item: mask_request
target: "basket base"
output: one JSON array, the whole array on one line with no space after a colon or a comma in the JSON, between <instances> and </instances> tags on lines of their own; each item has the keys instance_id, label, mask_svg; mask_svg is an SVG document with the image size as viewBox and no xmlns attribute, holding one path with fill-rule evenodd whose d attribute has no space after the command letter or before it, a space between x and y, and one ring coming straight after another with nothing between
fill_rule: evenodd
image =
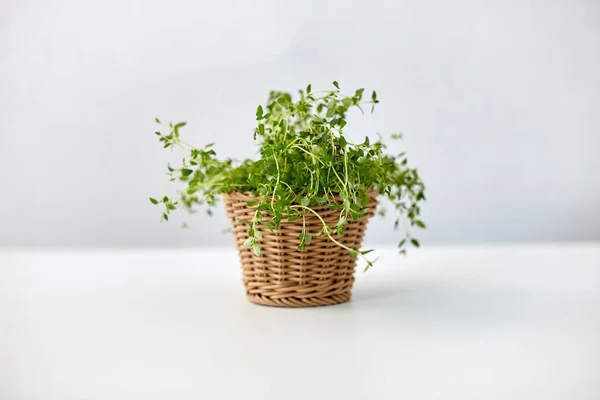
<instances>
[{"instance_id":1,"label":"basket base","mask_svg":"<svg viewBox=\"0 0 600 400\"><path fill-rule=\"evenodd\" d=\"M305 298L291 297L274 299L258 294L247 294L247 297L250 302L261 305L275 307L291 308L312 307L334 305L348 302L351 298L351 293L349 292L326 297L317 297Z\"/></svg>"}]
</instances>

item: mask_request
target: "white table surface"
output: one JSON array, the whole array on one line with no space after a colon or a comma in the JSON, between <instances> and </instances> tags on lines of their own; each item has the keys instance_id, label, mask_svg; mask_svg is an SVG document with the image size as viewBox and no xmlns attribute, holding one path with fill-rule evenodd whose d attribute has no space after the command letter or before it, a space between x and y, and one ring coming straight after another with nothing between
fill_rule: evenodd
<instances>
[{"instance_id":1,"label":"white table surface","mask_svg":"<svg viewBox=\"0 0 600 400\"><path fill-rule=\"evenodd\" d=\"M392 250L380 251L381 258L374 269L365 274L358 272L352 302L343 305L304 309L279 309L250 304L244 296L236 254L230 250L0 250L0 400L13 400L254 399L593 399L600 399L600 244L553 245L424 248L401 258Z\"/></svg>"}]
</instances>

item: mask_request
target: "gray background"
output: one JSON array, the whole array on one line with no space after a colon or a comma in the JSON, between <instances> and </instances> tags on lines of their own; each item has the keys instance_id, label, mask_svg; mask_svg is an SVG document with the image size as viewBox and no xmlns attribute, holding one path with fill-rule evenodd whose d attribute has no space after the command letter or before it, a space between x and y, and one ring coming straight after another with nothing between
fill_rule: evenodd
<instances>
[{"instance_id":1,"label":"gray background","mask_svg":"<svg viewBox=\"0 0 600 400\"><path fill-rule=\"evenodd\" d=\"M420 236L423 242L544 241L600 239L600 138L600 3L596 1L315 1L105 1L43 1L3 0L0 4L0 246L185 245L233 244L232 238L220 233L228 224L221 212L211 220L201 213L191 217L189 230L180 229L179 222L159 224L159 212L146 199L162 192L166 162L174 157L157 144L153 117L189 121L183 135L196 144L218 141L217 153L238 158L254 156L252 136L254 110L272 88L295 90L311 82L314 88L328 87L334 79L350 91L358 87L376 88L382 103L373 116L353 116L349 125L354 136L404 131L403 147L420 170L429 191L423 217L430 228ZM395 243L391 219L374 221L368 236L370 243Z\"/></svg>"}]
</instances>

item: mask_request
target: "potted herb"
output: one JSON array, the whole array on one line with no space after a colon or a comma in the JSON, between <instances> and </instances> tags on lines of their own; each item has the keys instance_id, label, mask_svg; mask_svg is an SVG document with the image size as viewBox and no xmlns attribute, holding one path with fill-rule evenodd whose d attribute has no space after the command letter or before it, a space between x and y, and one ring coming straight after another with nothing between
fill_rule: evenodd
<instances>
[{"instance_id":1,"label":"potted herb","mask_svg":"<svg viewBox=\"0 0 600 400\"><path fill-rule=\"evenodd\" d=\"M408 167L405 154L391 155L385 153L386 146L382 139L371 142L367 136L362 143L353 143L345 133L346 115L354 107L362 112L364 106L371 106L371 113L378 101L374 90L368 100L363 100L364 89L358 89L351 95L342 95L337 82L333 82L334 90L312 92L310 84L295 99L287 92L271 91L265 107L257 106L254 139L259 142L260 156L257 160L247 160L237 163L230 159L218 160L211 144L198 148L180 139L180 130L186 123L168 124L168 133L156 132L165 148L177 148L185 154L182 163L178 168L168 167L169 181L181 181L183 186L174 197L165 196L149 200L164 207L162 218L167 221L171 212L180 207L192 212L200 205L207 206L209 214L221 195L232 225L241 261L246 292L250 301L271 306L294 307L317 306L341 303L350 300L354 269L357 257L364 258L367 269L374 264L367 254L372 250L360 250L367 220L374 214L378 196L388 198L397 213L395 228L402 226L404 232L399 243L400 252L404 254L410 245L418 247L420 243L410 235L410 227L426 227L419 217L421 201L425 199L424 186L415 169ZM395 133L390 139L399 139L401 135Z\"/></svg>"}]
</instances>

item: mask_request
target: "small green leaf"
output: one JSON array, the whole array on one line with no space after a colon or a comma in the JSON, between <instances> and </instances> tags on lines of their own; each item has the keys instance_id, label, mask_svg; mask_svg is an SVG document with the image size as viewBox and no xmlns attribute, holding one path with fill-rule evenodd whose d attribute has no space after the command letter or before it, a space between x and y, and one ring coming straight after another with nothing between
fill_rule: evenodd
<instances>
[{"instance_id":1,"label":"small green leaf","mask_svg":"<svg viewBox=\"0 0 600 400\"><path fill-rule=\"evenodd\" d=\"M169 201L169 198L166 196L165 195L162 199L162 202L165 203Z\"/></svg>"},{"instance_id":2,"label":"small green leaf","mask_svg":"<svg viewBox=\"0 0 600 400\"><path fill-rule=\"evenodd\" d=\"M419 247L420 245L421 244L417 241L419 240L417 240L413 238L412 240L411 238L411 242L415 247Z\"/></svg>"},{"instance_id":3,"label":"small green leaf","mask_svg":"<svg viewBox=\"0 0 600 400\"><path fill-rule=\"evenodd\" d=\"M158 200L154 199L155 198L151 198L149 199L152 204L157 204L159 203Z\"/></svg>"},{"instance_id":4,"label":"small green leaf","mask_svg":"<svg viewBox=\"0 0 600 400\"><path fill-rule=\"evenodd\" d=\"M306 207L307 206L310 204L310 199L306 196L302 198L300 203L301 205Z\"/></svg>"},{"instance_id":5,"label":"small green leaf","mask_svg":"<svg viewBox=\"0 0 600 400\"><path fill-rule=\"evenodd\" d=\"M377 95L375 90L374 92L373 90L372 95L371 97L373 101L376 101L377 99Z\"/></svg>"},{"instance_id":6,"label":"small green leaf","mask_svg":"<svg viewBox=\"0 0 600 400\"><path fill-rule=\"evenodd\" d=\"M155 117L155 122L159 124L162 122L158 119L160 118Z\"/></svg>"},{"instance_id":7,"label":"small green leaf","mask_svg":"<svg viewBox=\"0 0 600 400\"><path fill-rule=\"evenodd\" d=\"M325 196L319 196L321 197L317 197L316 200L319 205L323 205L323 204L327 203L327 197Z\"/></svg>"},{"instance_id":8,"label":"small green leaf","mask_svg":"<svg viewBox=\"0 0 600 400\"><path fill-rule=\"evenodd\" d=\"M259 134L264 135L264 123L263 125L262 123L258 125L258 128Z\"/></svg>"},{"instance_id":9,"label":"small green leaf","mask_svg":"<svg viewBox=\"0 0 600 400\"><path fill-rule=\"evenodd\" d=\"M328 118L332 117L335 113L336 105L336 101L333 99L328 103L327 107L327 111L326 116Z\"/></svg>"},{"instance_id":10,"label":"small green leaf","mask_svg":"<svg viewBox=\"0 0 600 400\"><path fill-rule=\"evenodd\" d=\"M260 231L256 230L254 236L257 239L262 239L263 237L262 233Z\"/></svg>"},{"instance_id":11,"label":"small green leaf","mask_svg":"<svg viewBox=\"0 0 600 400\"><path fill-rule=\"evenodd\" d=\"M257 257L259 257L261 253L260 250L260 246L256 243L254 243L252 247L253 247L254 253Z\"/></svg>"},{"instance_id":12,"label":"small green leaf","mask_svg":"<svg viewBox=\"0 0 600 400\"><path fill-rule=\"evenodd\" d=\"M337 81L333 81L333 85L338 89L339 89L339 85Z\"/></svg>"},{"instance_id":13,"label":"small green leaf","mask_svg":"<svg viewBox=\"0 0 600 400\"><path fill-rule=\"evenodd\" d=\"M252 238L248 238L248 240L247 238L243 244L243 247L252 247L254 243L254 240Z\"/></svg>"},{"instance_id":14,"label":"small green leaf","mask_svg":"<svg viewBox=\"0 0 600 400\"><path fill-rule=\"evenodd\" d=\"M301 240L301 245L310 245L310 244L312 241L312 235L309 233L301 232L299 236L300 242Z\"/></svg>"},{"instance_id":15,"label":"small green leaf","mask_svg":"<svg viewBox=\"0 0 600 400\"><path fill-rule=\"evenodd\" d=\"M193 173L193 170L189 169L185 169L185 168L181 170L181 173L183 177L187 177Z\"/></svg>"},{"instance_id":16,"label":"small green leaf","mask_svg":"<svg viewBox=\"0 0 600 400\"><path fill-rule=\"evenodd\" d=\"M162 216L164 220L168 221L168 217L167 213L163 213Z\"/></svg>"},{"instance_id":17,"label":"small green leaf","mask_svg":"<svg viewBox=\"0 0 600 400\"><path fill-rule=\"evenodd\" d=\"M350 212L351 204L349 199L345 199L343 202L343 207L345 212L348 213Z\"/></svg>"},{"instance_id":18,"label":"small green leaf","mask_svg":"<svg viewBox=\"0 0 600 400\"><path fill-rule=\"evenodd\" d=\"M426 228L426 226L421 220L417 220L413 222L415 223L414 224L421 228Z\"/></svg>"},{"instance_id":19,"label":"small green leaf","mask_svg":"<svg viewBox=\"0 0 600 400\"><path fill-rule=\"evenodd\" d=\"M311 84L310 84L306 87L306 91L307 95L310 94L311 90Z\"/></svg>"}]
</instances>

